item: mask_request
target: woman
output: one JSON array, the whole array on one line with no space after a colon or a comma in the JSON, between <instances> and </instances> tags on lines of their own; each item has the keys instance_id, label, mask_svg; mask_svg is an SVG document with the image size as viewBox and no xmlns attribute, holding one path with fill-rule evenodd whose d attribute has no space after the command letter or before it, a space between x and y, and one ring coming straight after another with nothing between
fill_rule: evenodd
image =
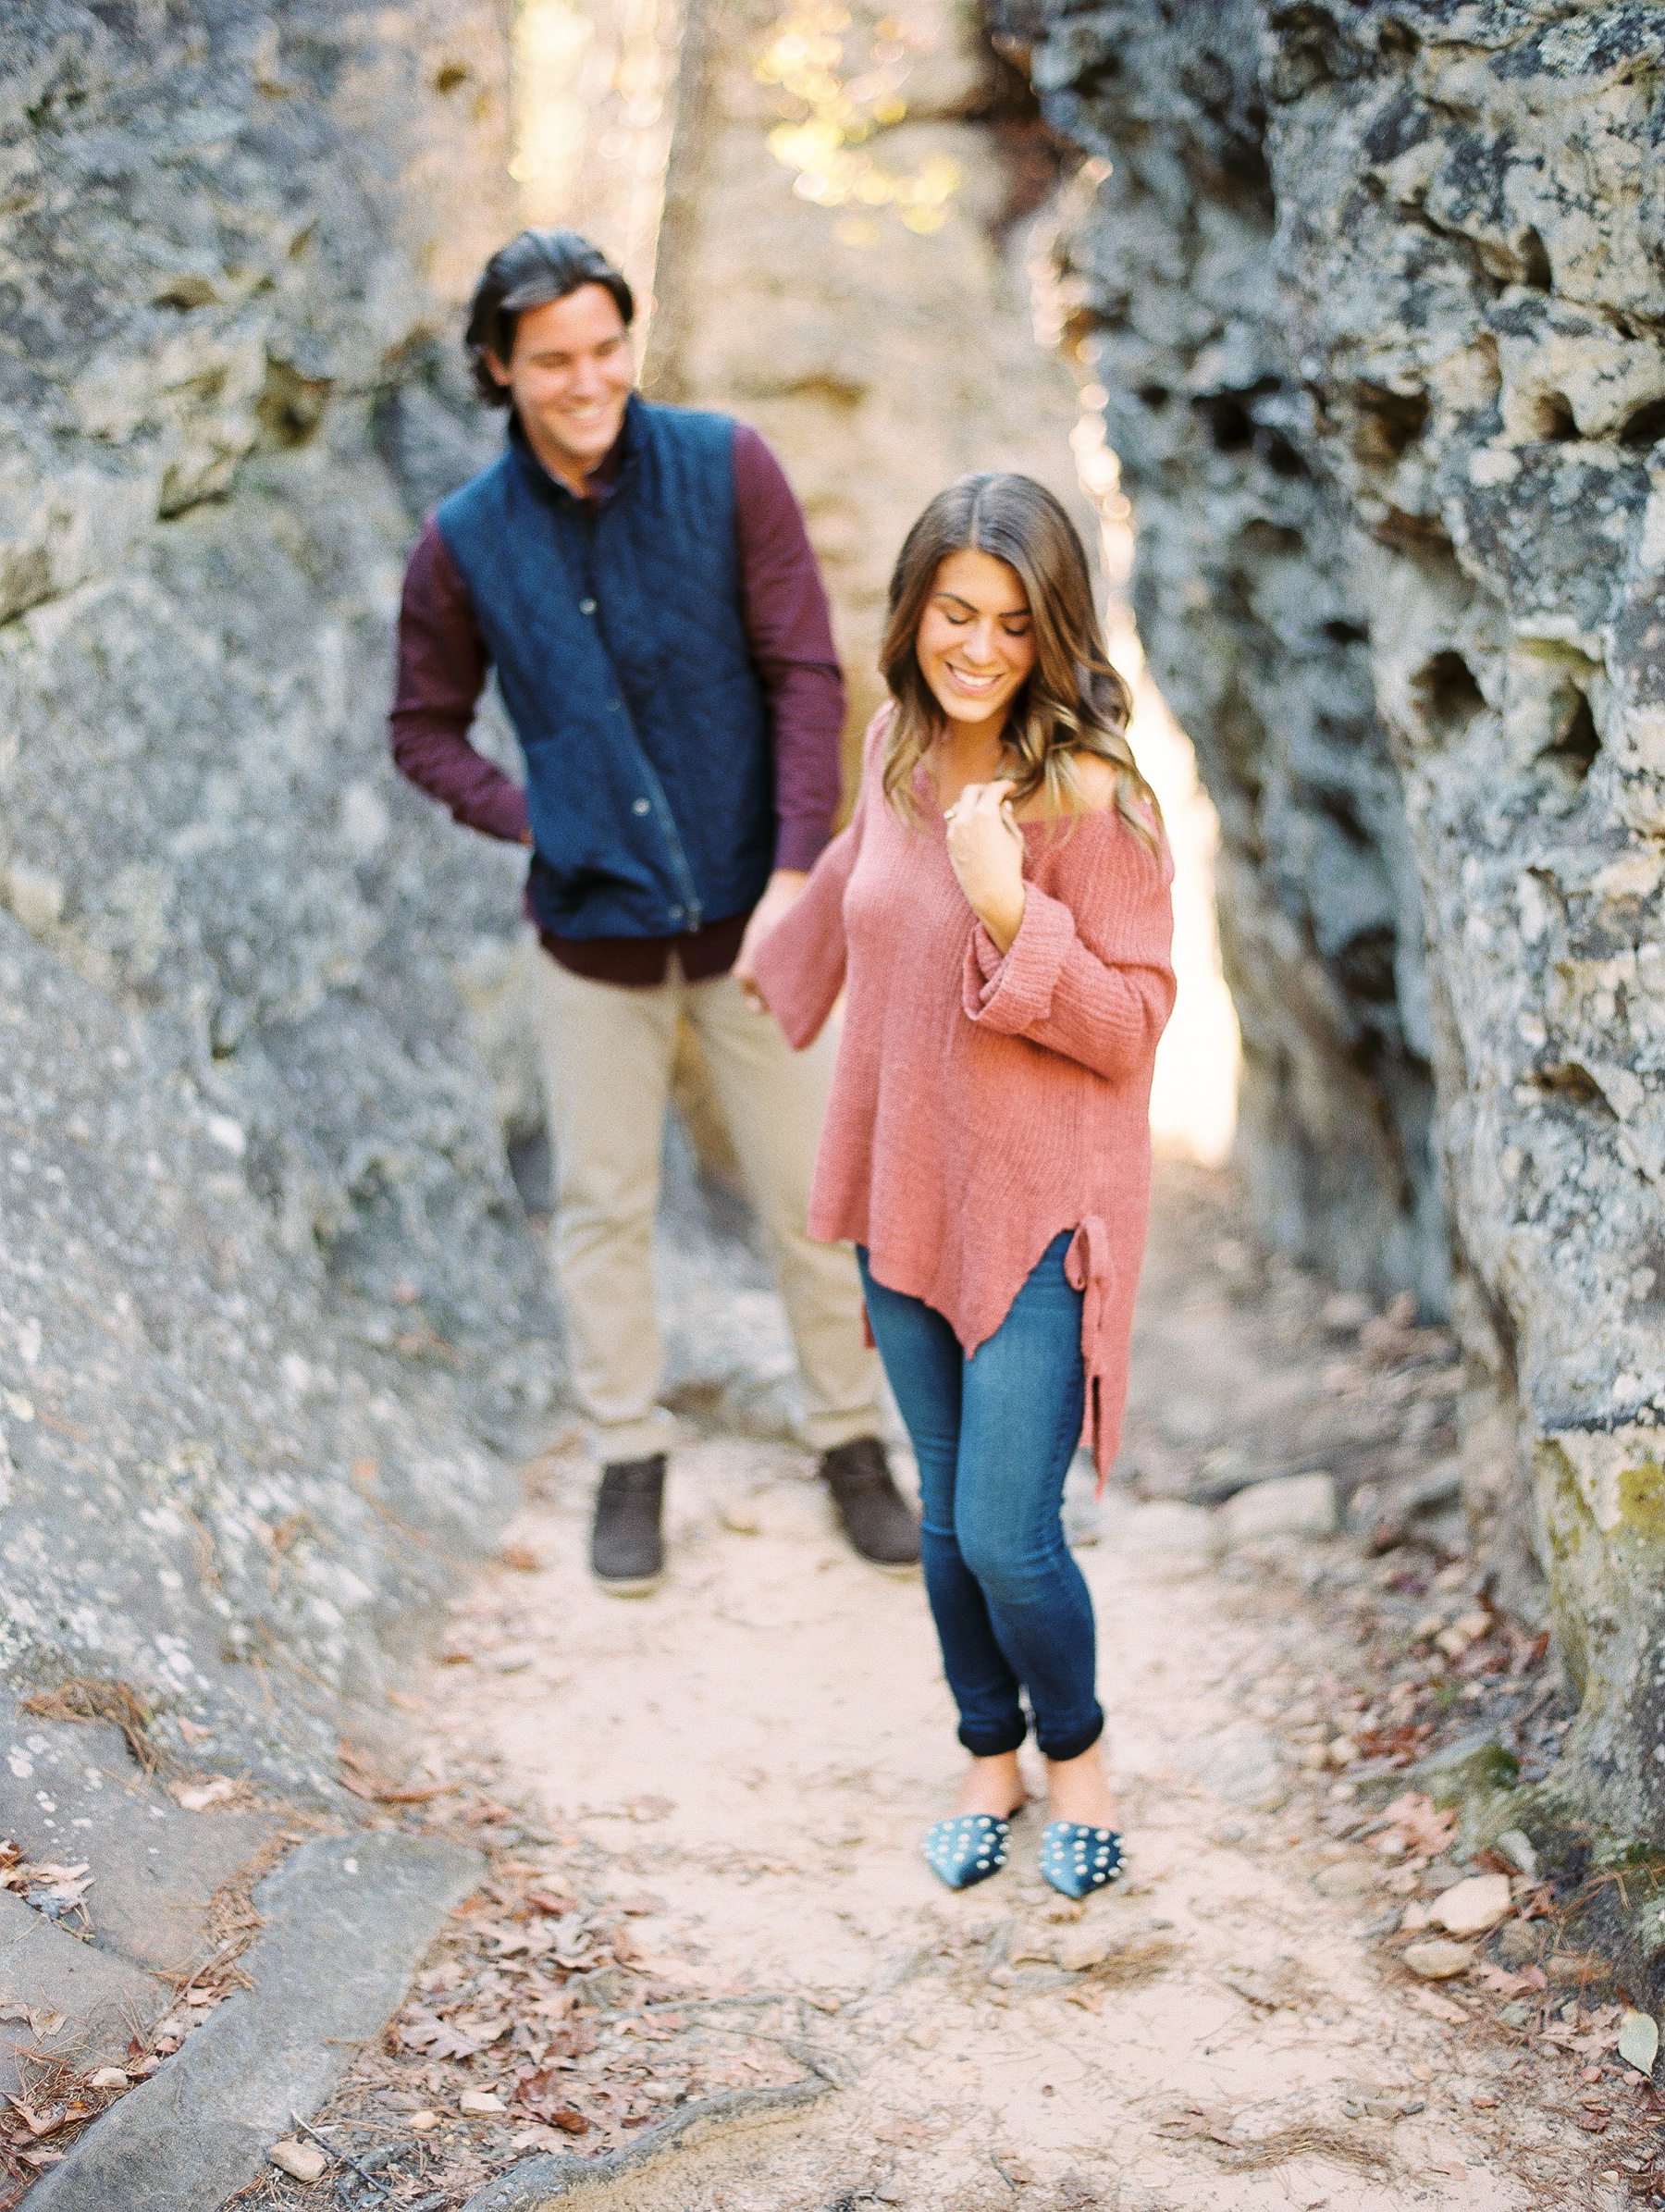
<instances>
[{"instance_id":1,"label":"woman","mask_svg":"<svg viewBox=\"0 0 1665 2212\"><path fill-rule=\"evenodd\" d=\"M968 1887L1004 1865L1010 1819L1025 1797L1017 1756L1031 1709L1051 1800L1041 1869L1054 1887L1079 1897L1116 1878L1123 1856L1102 1754L1092 1597L1061 1534L1063 1482L1084 1422L1103 1482L1117 1441L1150 1187L1148 1099L1154 1050L1173 1001L1168 861L1157 806L1128 747L1128 693L1105 656L1080 540L1057 500L1020 475L966 476L933 500L908 535L893 576L882 665L892 697L870 728L857 812L741 977L801 1049L820 1032L842 987L847 1001L810 1206L810 1234L856 1243L872 1329L919 1462L926 1588L970 1762L954 1813L928 1832L926 1858L951 1887Z\"/></svg>"}]
</instances>

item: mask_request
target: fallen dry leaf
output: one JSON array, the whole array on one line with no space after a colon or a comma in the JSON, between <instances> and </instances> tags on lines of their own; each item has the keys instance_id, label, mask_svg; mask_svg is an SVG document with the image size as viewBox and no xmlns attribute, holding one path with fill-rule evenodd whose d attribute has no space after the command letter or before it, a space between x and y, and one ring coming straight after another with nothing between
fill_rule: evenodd
<instances>
[{"instance_id":1,"label":"fallen dry leaf","mask_svg":"<svg viewBox=\"0 0 1665 2212\"><path fill-rule=\"evenodd\" d=\"M526 1893L526 1902L540 1912L558 1917L563 1917L580 1910L579 1899L567 1894L540 1888L533 1888ZM627 1911L634 1909L627 1904L621 1908Z\"/></svg>"},{"instance_id":2,"label":"fallen dry leaf","mask_svg":"<svg viewBox=\"0 0 1665 2212\"><path fill-rule=\"evenodd\" d=\"M558 1931L547 1925L527 1924L517 1927L485 1926L479 1933L497 1946L492 1955L495 1959L516 1956L539 1957L560 1940Z\"/></svg>"},{"instance_id":3,"label":"fallen dry leaf","mask_svg":"<svg viewBox=\"0 0 1665 2212\"><path fill-rule=\"evenodd\" d=\"M1464 2008L1449 1999L1425 1988L1420 1988L1411 1993L1410 2001L1414 2007L1435 2019L1452 2025L1468 2023L1470 2016Z\"/></svg>"},{"instance_id":4,"label":"fallen dry leaf","mask_svg":"<svg viewBox=\"0 0 1665 2212\"><path fill-rule=\"evenodd\" d=\"M1483 1961L1478 1968L1478 1977L1487 1987L1506 1997L1513 1997L1530 1992L1541 1991L1547 1987L1547 1979L1541 1968L1532 1965L1517 1972L1511 1972L1488 1961Z\"/></svg>"},{"instance_id":5,"label":"fallen dry leaf","mask_svg":"<svg viewBox=\"0 0 1665 2212\"><path fill-rule=\"evenodd\" d=\"M1157 2133L1178 2140L1211 2140L1229 2147L1239 2147L1240 2140L1235 2132L1235 2115L1222 2108L1188 2106L1167 2120L1158 2123Z\"/></svg>"},{"instance_id":6,"label":"fallen dry leaf","mask_svg":"<svg viewBox=\"0 0 1665 2212\"><path fill-rule=\"evenodd\" d=\"M623 1809L635 1822L647 1823L669 1817L675 1810L674 1802L661 1796L647 1794L624 1800Z\"/></svg>"},{"instance_id":7,"label":"fallen dry leaf","mask_svg":"<svg viewBox=\"0 0 1665 2212\"><path fill-rule=\"evenodd\" d=\"M499 1555L501 1563L517 1572L531 1573L541 1571L542 1562L536 1551L525 1545L511 1543L501 1547Z\"/></svg>"},{"instance_id":8,"label":"fallen dry leaf","mask_svg":"<svg viewBox=\"0 0 1665 2212\"><path fill-rule=\"evenodd\" d=\"M422 2051L438 2059L464 2058L474 2057L482 2046L433 2015L417 2010L399 2030L400 2041L408 2047Z\"/></svg>"},{"instance_id":9,"label":"fallen dry leaf","mask_svg":"<svg viewBox=\"0 0 1665 2212\"><path fill-rule=\"evenodd\" d=\"M1254 2007L1268 2011L1297 2007L1301 2000L1299 1986L1293 1983L1272 1977L1256 1970L1232 1970L1222 1976L1225 1985Z\"/></svg>"},{"instance_id":10,"label":"fallen dry leaf","mask_svg":"<svg viewBox=\"0 0 1665 2212\"><path fill-rule=\"evenodd\" d=\"M918 2150L929 2149L940 2140L944 2132L941 2126L929 2121L896 2119L877 2121L867 2131L874 2139L897 2147Z\"/></svg>"},{"instance_id":11,"label":"fallen dry leaf","mask_svg":"<svg viewBox=\"0 0 1665 2212\"><path fill-rule=\"evenodd\" d=\"M53 2133L72 2120L87 2117L92 2108L85 2105L70 2104L51 2107L40 2113L18 2096L8 2096L7 2101L23 2119L31 2137L42 2137Z\"/></svg>"},{"instance_id":12,"label":"fallen dry leaf","mask_svg":"<svg viewBox=\"0 0 1665 2212\"><path fill-rule=\"evenodd\" d=\"M1385 1808L1386 1816L1408 1855L1431 1859L1440 1855L1456 1833L1457 1818L1455 1811L1437 1809L1426 1795L1407 1791Z\"/></svg>"},{"instance_id":13,"label":"fallen dry leaf","mask_svg":"<svg viewBox=\"0 0 1665 2212\"><path fill-rule=\"evenodd\" d=\"M54 1898L71 1903L80 1902L92 1883L87 1861L72 1866L64 1866L43 1861L28 1870L30 1889L43 1887Z\"/></svg>"},{"instance_id":14,"label":"fallen dry leaf","mask_svg":"<svg viewBox=\"0 0 1665 2212\"><path fill-rule=\"evenodd\" d=\"M1659 2048L1659 2025L1650 2014L1633 2009L1625 2011L1621 2022L1617 2049L1622 2059L1643 2075L1650 2077Z\"/></svg>"}]
</instances>

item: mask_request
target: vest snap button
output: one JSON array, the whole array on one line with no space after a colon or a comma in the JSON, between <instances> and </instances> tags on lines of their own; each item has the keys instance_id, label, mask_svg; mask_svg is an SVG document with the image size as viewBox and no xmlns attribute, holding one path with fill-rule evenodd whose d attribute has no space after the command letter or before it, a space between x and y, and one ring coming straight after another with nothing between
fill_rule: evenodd
<instances>
[{"instance_id":1,"label":"vest snap button","mask_svg":"<svg viewBox=\"0 0 1665 2212\"><path fill-rule=\"evenodd\" d=\"M650 802L645 797L638 797L633 804L633 810L637 816L646 815L649 810Z\"/></svg>"},{"instance_id":2,"label":"vest snap button","mask_svg":"<svg viewBox=\"0 0 1665 2212\"><path fill-rule=\"evenodd\" d=\"M587 598L580 601L580 612L587 615L592 614L596 612L597 603L594 599Z\"/></svg>"}]
</instances>

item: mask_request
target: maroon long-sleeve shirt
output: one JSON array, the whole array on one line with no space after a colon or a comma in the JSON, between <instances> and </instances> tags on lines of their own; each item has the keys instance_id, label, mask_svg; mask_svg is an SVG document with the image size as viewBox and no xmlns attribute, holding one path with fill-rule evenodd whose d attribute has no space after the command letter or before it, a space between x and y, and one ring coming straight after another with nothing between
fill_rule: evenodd
<instances>
[{"instance_id":1,"label":"maroon long-sleeve shirt","mask_svg":"<svg viewBox=\"0 0 1665 2212\"><path fill-rule=\"evenodd\" d=\"M767 698L773 748L777 868L808 870L828 841L841 793L840 742L845 704L825 595L798 504L776 459L757 431L736 423L734 442L734 506L744 624ZM408 562L400 620L397 692L388 725L393 760L402 772L447 807L460 823L510 842L526 841L529 821L524 791L473 746L469 735L490 659L461 573L430 516ZM562 939L542 933L550 954L577 972L623 984L660 982L673 946L690 981L726 973L737 953L748 914L740 914L676 937ZM620 457L616 447L588 478L588 498L598 504L610 495Z\"/></svg>"}]
</instances>

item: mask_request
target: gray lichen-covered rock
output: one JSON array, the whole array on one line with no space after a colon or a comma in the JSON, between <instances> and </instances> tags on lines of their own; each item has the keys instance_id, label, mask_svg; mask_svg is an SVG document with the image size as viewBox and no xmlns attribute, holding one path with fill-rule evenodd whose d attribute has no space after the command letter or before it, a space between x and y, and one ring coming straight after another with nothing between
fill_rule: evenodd
<instances>
[{"instance_id":1,"label":"gray lichen-covered rock","mask_svg":"<svg viewBox=\"0 0 1665 2212\"><path fill-rule=\"evenodd\" d=\"M292 1253L373 1294L414 1282L439 1332L498 1322L531 1288L524 1242L512 1228L497 1117L468 1015L508 974L518 857L458 833L389 772L383 738L401 562L422 505L482 462L499 432L477 418L452 366L458 304L481 258L512 224L503 180L502 43L488 7L413 4L368 18L298 4L256 16L232 5L112 20L88 6L28 6L9 19L0 93L11 192L6 218L8 310L0 362L7 494L0 525L0 894L30 932L104 992L164 1013L204 1093L246 1133L246 1172Z\"/></svg>"},{"instance_id":2,"label":"gray lichen-covered rock","mask_svg":"<svg viewBox=\"0 0 1665 2212\"><path fill-rule=\"evenodd\" d=\"M1028 52L1052 122L1092 156L1067 246L1080 351L1102 380L1141 531L1139 611L1156 667L1192 734L1225 826L1222 908L1249 1062L1244 1154L1275 1226L1346 1278L1437 1294L1445 1244L1426 1132L1433 1067L1460 1326L1492 1389L1469 1421L1468 1500L1507 1569L1509 1523L1526 1528L1552 1588L1562 1649L1584 1703L1563 1775L1586 1814L1618 1836L1665 1832L1665 1724L1659 1590L1665 1582L1665 953L1659 943L1665 806L1665 170L1659 163L1659 6L1571 7L1559 0L1366 0L1351 6L1014 1L996 11Z\"/></svg>"},{"instance_id":3,"label":"gray lichen-covered rock","mask_svg":"<svg viewBox=\"0 0 1665 2212\"><path fill-rule=\"evenodd\" d=\"M460 306L482 258L510 229L502 26L484 0L405 0L366 14L290 0L257 11L223 0L179 10L24 0L0 41L5 314L0 315L0 1464L9 1493L0 1531L6 1678L28 1688L68 1674L117 1674L214 1730L201 1756L300 1784L327 1775L339 1693L376 1691L390 1647L501 1519L508 1477L476 1439L505 1437L559 1382L536 1257L504 1163L503 1121L531 1126L537 1104L511 1020L519 861L454 827L391 774L383 736L401 560L423 509L494 449L454 365Z\"/></svg>"},{"instance_id":4,"label":"gray lichen-covered rock","mask_svg":"<svg viewBox=\"0 0 1665 2212\"><path fill-rule=\"evenodd\" d=\"M1290 362L1273 257L1277 212L1267 165L1256 10L1246 0L1166 9L1131 1L1086 13L1042 5L995 10L1012 31L1033 43L1030 65L1049 121L1095 158L1077 179L1067 221L1065 278L1081 367L1105 391L1106 429L1139 520L1134 599L1145 649L1178 718L1190 734L1221 822L1219 874L1222 950L1243 1034L1239 1156L1270 1235L1351 1287L1413 1291L1435 1312L1447 1303L1447 1244L1432 1137L1431 1019L1423 962L1419 886L1397 777L1373 706L1365 596L1349 563L1346 500L1305 455L1304 385Z\"/></svg>"},{"instance_id":5,"label":"gray lichen-covered rock","mask_svg":"<svg viewBox=\"0 0 1665 2212\"><path fill-rule=\"evenodd\" d=\"M255 1771L295 1789L327 1786L344 1704L375 1705L415 1620L440 1605L457 1570L512 1507L508 1470L471 1440L452 1378L337 1332L314 1284L276 1244L266 1211L245 1186L231 1126L152 1044L142 1018L115 1007L0 916L0 1674L31 1689L73 1674L125 1679L163 1713L161 1739L183 1749L172 1716L194 1719L191 1761Z\"/></svg>"}]
</instances>

